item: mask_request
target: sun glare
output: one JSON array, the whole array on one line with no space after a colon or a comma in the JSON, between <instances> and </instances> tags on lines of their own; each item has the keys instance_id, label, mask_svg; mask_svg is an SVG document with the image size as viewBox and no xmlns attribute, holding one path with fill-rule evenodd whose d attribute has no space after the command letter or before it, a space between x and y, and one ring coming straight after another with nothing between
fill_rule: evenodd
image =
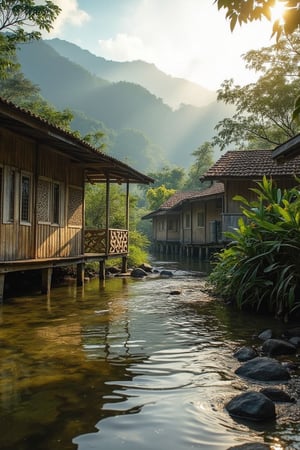
<instances>
[{"instance_id":1,"label":"sun glare","mask_svg":"<svg viewBox=\"0 0 300 450\"><path fill-rule=\"evenodd\" d=\"M287 2L278 0L279 1L276 1L274 5L271 9L272 17L272 22L279 21L279 25L283 25L284 21L283 17L286 7L286 3Z\"/></svg>"}]
</instances>

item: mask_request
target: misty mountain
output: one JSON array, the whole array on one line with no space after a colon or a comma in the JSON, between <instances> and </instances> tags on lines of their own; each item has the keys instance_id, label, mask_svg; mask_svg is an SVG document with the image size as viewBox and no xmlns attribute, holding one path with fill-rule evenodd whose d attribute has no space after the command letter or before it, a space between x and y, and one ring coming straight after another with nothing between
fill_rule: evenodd
<instances>
[{"instance_id":1,"label":"misty mountain","mask_svg":"<svg viewBox=\"0 0 300 450\"><path fill-rule=\"evenodd\" d=\"M181 78L172 77L159 70L155 65L140 61L120 62L107 60L79 47L76 45L67 41L58 39L54 39L45 41L61 55L78 64L85 68L93 74L112 82L126 81L131 83L138 84L146 89L176 110L182 104L188 104L200 107L204 106L216 100L216 93L206 89L197 84Z\"/></svg>"},{"instance_id":2,"label":"misty mountain","mask_svg":"<svg viewBox=\"0 0 300 450\"><path fill-rule=\"evenodd\" d=\"M68 108L75 112L75 119L72 127L84 134L102 129L106 135L108 153L143 171L153 170L167 163L174 164L187 168L193 162L191 153L204 142L211 139L214 133L214 127L218 121L226 116L231 115L227 106L214 102L203 108L187 105L183 105L175 111L169 106L142 86L124 81L113 83L101 77L94 75L84 67L62 56L44 40L21 45L17 55L24 75L40 87L42 96L59 110Z\"/></svg>"}]
</instances>

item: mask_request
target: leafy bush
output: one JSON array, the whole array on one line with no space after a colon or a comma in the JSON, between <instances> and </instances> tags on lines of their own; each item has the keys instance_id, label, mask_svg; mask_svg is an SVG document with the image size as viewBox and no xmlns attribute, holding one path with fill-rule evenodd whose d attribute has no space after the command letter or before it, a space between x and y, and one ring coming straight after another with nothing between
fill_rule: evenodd
<instances>
[{"instance_id":1,"label":"leafy bush","mask_svg":"<svg viewBox=\"0 0 300 450\"><path fill-rule=\"evenodd\" d=\"M247 307L253 309L272 312L280 316L285 316L293 311L299 306L300 270L300 195L298 187L283 191L275 186L274 182L264 177L262 181L257 183L258 187L251 190L257 195L257 200L250 202L238 195L234 198L243 204L242 210L245 217L240 219L236 230L225 234L232 240L231 244L218 255L216 264L209 278L217 294L234 301L240 309Z\"/></svg>"}]
</instances>

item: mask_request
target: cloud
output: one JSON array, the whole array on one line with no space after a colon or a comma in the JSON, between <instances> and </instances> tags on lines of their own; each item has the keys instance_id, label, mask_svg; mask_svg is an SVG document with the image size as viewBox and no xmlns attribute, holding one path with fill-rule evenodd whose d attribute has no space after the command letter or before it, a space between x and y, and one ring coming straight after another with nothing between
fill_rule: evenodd
<instances>
[{"instance_id":1,"label":"cloud","mask_svg":"<svg viewBox=\"0 0 300 450\"><path fill-rule=\"evenodd\" d=\"M54 24L54 29L51 33L51 37L61 37L88 49L93 53L111 60L124 61L140 59L154 64L163 71L174 76L186 78L211 89L217 89L224 79L233 77L237 83L248 82L249 74L241 55L254 48L270 45L271 28L264 23L252 23L236 29L232 34L228 22L225 18L225 11L219 11L212 1L194 0L126 0L95 0L89 2L85 0L56 0L57 4L62 8L62 12Z\"/></svg>"},{"instance_id":2,"label":"cloud","mask_svg":"<svg viewBox=\"0 0 300 450\"><path fill-rule=\"evenodd\" d=\"M122 17L120 32L106 39L100 39L97 54L109 59L121 61L139 59L156 64L162 70L170 74L187 78L211 88L218 88L225 78L236 77L241 70L246 72L241 55L252 48L268 45L267 39L270 35L267 26L260 24L250 24L236 30L232 34L224 12L218 11L217 7L211 3L197 0L140 0L130 14Z\"/></svg>"},{"instance_id":3,"label":"cloud","mask_svg":"<svg viewBox=\"0 0 300 450\"><path fill-rule=\"evenodd\" d=\"M140 37L123 33L119 33L113 38L98 41L100 54L105 58L114 60L119 61L129 61L142 59L145 61L150 61L153 57L152 53L150 48L147 48L147 46Z\"/></svg>"},{"instance_id":4,"label":"cloud","mask_svg":"<svg viewBox=\"0 0 300 450\"><path fill-rule=\"evenodd\" d=\"M52 37L61 35L64 31L65 27L71 25L76 27L80 27L90 20L90 17L87 12L79 8L77 0L56 0L55 3L61 8L61 12L58 17L53 24L53 28L51 31L51 35Z\"/></svg>"}]
</instances>

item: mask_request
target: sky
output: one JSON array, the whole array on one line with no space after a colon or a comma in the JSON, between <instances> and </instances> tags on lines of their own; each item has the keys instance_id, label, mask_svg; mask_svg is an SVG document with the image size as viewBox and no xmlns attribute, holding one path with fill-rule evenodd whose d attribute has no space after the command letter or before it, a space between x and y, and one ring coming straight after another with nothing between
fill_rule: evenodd
<instances>
[{"instance_id":1,"label":"sky","mask_svg":"<svg viewBox=\"0 0 300 450\"><path fill-rule=\"evenodd\" d=\"M74 43L96 55L109 60L122 61L142 60L156 65L159 69L172 76L188 79L210 90L217 90L225 79L233 78L236 83L243 85L256 80L257 74L246 69L242 55L252 49L257 49L274 44L275 40L271 36L271 24L267 20L239 26L232 33L225 17L225 11L219 11L213 0L52 0L63 9L51 33L43 36L48 39L56 37Z\"/></svg>"}]
</instances>

